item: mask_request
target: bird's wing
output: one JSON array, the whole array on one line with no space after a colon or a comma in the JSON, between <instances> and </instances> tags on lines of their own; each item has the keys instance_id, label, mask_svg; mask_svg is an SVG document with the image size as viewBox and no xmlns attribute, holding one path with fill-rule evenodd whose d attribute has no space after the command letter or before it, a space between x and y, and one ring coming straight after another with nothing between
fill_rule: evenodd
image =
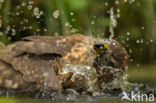
<instances>
[{"instance_id":1,"label":"bird's wing","mask_svg":"<svg viewBox=\"0 0 156 103\"><path fill-rule=\"evenodd\" d=\"M37 55L46 54L56 54L65 55L67 50L64 49L68 48L67 49L69 48L65 46L68 46L64 44L60 44L60 45L55 43L55 42L46 43L46 42L29 41L27 41L29 42L25 41L20 41L15 43L11 45L10 45L7 47L9 52L8 54L12 56L17 56L22 54L23 53L32 53Z\"/></svg>"},{"instance_id":2,"label":"bird's wing","mask_svg":"<svg viewBox=\"0 0 156 103\"><path fill-rule=\"evenodd\" d=\"M6 47L6 54L8 54L1 57L0 58L0 59L12 65L15 70L20 71L23 75L24 80L30 82L37 82L40 84L45 85L45 87L56 88L61 88L61 86L55 73L54 72L53 66L58 62L54 60L58 57L60 57L60 58L64 56L68 53L70 53L75 44L79 43L83 43L85 46L86 38L82 35L72 35L70 36L53 36L55 37L47 36L31 36L23 38L23 41L16 42ZM54 56L55 54L56 56L57 57L47 58L49 59L45 58L44 59L39 56L44 55L46 54ZM74 55L76 55L75 52Z\"/></svg>"},{"instance_id":3,"label":"bird's wing","mask_svg":"<svg viewBox=\"0 0 156 103\"><path fill-rule=\"evenodd\" d=\"M69 45L68 41L64 41L64 37L60 36L27 36L29 37L25 37L21 39L25 41L23 42L27 42L24 44L28 44L25 47L28 49L25 51L29 52L32 52L36 54L54 53L62 55L62 56L66 54L66 53L70 48L69 49Z\"/></svg>"},{"instance_id":4,"label":"bird's wing","mask_svg":"<svg viewBox=\"0 0 156 103\"><path fill-rule=\"evenodd\" d=\"M64 36L30 36L23 38L23 41L19 41L14 43L13 44L8 46L8 51L11 51L7 54L11 54L11 56L16 56L20 55L25 52L30 53L37 54L35 55L48 54L60 54L61 56L65 56L66 54L70 52L71 48L77 43L81 42L83 43L87 41L85 37L82 35L80 35L76 34L78 35Z\"/></svg>"},{"instance_id":5,"label":"bird's wing","mask_svg":"<svg viewBox=\"0 0 156 103\"><path fill-rule=\"evenodd\" d=\"M52 60L47 59L43 59L37 56L33 55L28 55L29 54L25 55L21 55L17 57L9 57L7 56L0 58L7 63L11 64L15 70L16 70L22 73L23 75L23 80L29 82L33 82L38 84L38 88L42 88L42 87L49 90L49 89L52 90L52 89L57 90L61 90L62 88L61 84L60 84L58 79L53 69L54 68L52 68L55 63L55 58L57 57L51 57Z\"/></svg>"},{"instance_id":6,"label":"bird's wing","mask_svg":"<svg viewBox=\"0 0 156 103\"><path fill-rule=\"evenodd\" d=\"M123 69L125 69L128 64L128 54L126 50L124 49L126 48L124 48L119 44L120 43L115 40L111 40L110 44L109 45L109 49L110 47L112 54L111 52L111 56L114 58L112 59L116 59L114 60L118 62L116 62L117 64L117 65Z\"/></svg>"}]
</instances>

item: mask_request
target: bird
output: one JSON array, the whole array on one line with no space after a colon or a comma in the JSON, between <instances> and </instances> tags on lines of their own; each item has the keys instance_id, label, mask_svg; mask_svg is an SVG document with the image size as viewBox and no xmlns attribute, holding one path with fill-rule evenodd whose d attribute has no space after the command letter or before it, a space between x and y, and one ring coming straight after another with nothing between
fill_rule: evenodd
<instances>
[{"instance_id":1,"label":"bird","mask_svg":"<svg viewBox=\"0 0 156 103\"><path fill-rule=\"evenodd\" d=\"M111 82L116 76L105 68L118 68L123 73L128 65L128 54L125 49L125 48L120 45L116 40L102 39L96 38L92 36L88 36L81 34L71 34L73 35L59 36L39 36L37 35L24 37L19 41L13 43L9 45L4 48L5 53L2 55L0 55L0 87L7 89L17 89L22 90L26 89L35 90L40 89L62 91L67 88L73 88L79 91L88 91L91 93L95 94L95 95L101 91L101 84L107 82Z\"/></svg>"}]
</instances>

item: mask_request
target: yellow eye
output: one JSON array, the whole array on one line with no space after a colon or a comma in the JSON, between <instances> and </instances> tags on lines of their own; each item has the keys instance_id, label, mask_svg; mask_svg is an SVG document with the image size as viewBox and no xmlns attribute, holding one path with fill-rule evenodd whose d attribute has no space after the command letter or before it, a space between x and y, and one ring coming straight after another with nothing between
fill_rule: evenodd
<instances>
[{"instance_id":1,"label":"yellow eye","mask_svg":"<svg viewBox=\"0 0 156 103\"><path fill-rule=\"evenodd\" d=\"M108 49L108 45L106 44L104 44L104 48L107 49Z\"/></svg>"}]
</instances>

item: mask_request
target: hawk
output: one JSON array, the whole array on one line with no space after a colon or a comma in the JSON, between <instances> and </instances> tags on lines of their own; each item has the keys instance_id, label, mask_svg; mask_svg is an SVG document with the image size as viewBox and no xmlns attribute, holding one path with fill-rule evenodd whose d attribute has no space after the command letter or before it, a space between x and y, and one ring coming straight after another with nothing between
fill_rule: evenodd
<instances>
[{"instance_id":1,"label":"hawk","mask_svg":"<svg viewBox=\"0 0 156 103\"><path fill-rule=\"evenodd\" d=\"M67 88L73 88L79 91L85 90L95 94L100 92L102 88L102 83L106 83L112 81L124 72L128 64L128 55L125 49L115 40L100 39L94 38L90 36L85 36L81 34L75 34L67 36L30 36L22 38L22 40L9 45L4 49L6 51L0 57L0 87L8 89L28 89L32 90L41 89L62 91ZM119 75L116 75L116 72L112 72L114 70L118 72L120 71Z\"/></svg>"}]
</instances>

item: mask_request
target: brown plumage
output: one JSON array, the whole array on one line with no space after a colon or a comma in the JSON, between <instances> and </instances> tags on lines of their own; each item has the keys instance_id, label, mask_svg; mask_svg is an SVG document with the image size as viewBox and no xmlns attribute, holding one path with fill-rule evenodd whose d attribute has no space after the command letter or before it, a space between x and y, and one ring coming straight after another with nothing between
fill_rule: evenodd
<instances>
[{"instance_id":1,"label":"brown plumage","mask_svg":"<svg viewBox=\"0 0 156 103\"><path fill-rule=\"evenodd\" d=\"M4 55L0 57L1 62L0 62L3 67L0 67L0 86L5 88L12 89L10 88L27 89L38 89L43 88L49 90L62 90L66 85L66 87L72 85L69 83L71 77L73 74L73 72L64 73L64 74L60 73L60 69L64 69L68 63L69 64L74 66L75 65L88 65L92 67L97 67L97 65L94 65L95 59L96 61L97 55L95 48L94 50L94 45L96 42L94 38L94 40L89 38L88 36L84 36L80 34L73 34L75 35L65 36L31 36L23 38L22 41L19 41L7 46L4 51L8 51ZM118 67L124 70L125 67L127 66L128 58L127 52L125 50L120 44L113 40L111 42L106 45L108 45L108 49L111 59L111 60L116 66L114 67ZM114 43L118 44L115 47ZM68 85L64 83L67 81ZM98 68L101 65L99 64Z\"/></svg>"}]
</instances>

